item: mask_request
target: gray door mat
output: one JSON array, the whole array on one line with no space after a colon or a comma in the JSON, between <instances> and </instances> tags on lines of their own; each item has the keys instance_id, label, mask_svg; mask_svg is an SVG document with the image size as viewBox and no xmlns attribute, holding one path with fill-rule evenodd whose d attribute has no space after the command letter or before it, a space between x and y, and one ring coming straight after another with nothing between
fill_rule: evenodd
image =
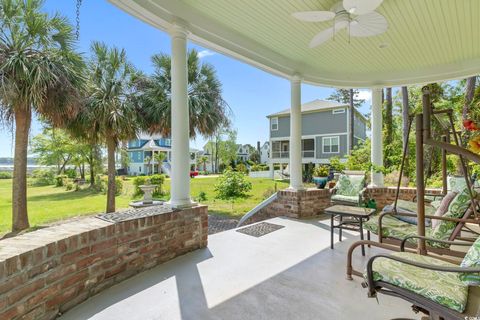
<instances>
[{"instance_id":1,"label":"gray door mat","mask_svg":"<svg viewBox=\"0 0 480 320\"><path fill-rule=\"evenodd\" d=\"M238 232L248 235L256 237L260 237L270 233L278 230L284 228L284 226L270 223L266 222L262 222L236 230Z\"/></svg>"}]
</instances>

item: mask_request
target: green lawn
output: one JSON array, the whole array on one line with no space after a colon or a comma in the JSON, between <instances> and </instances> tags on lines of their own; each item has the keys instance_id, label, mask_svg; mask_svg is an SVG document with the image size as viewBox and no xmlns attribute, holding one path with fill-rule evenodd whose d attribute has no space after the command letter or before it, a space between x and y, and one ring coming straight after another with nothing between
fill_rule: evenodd
<instances>
[{"instance_id":1,"label":"green lawn","mask_svg":"<svg viewBox=\"0 0 480 320\"><path fill-rule=\"evenodd\" d=\"M101 212L105 209L106 195L88 190L74 191L66 191L64 187L45 186L41 187L28 187L28 206L30 223L33 228L49 222L77 216ZM253 188L246 199L237 200L233 205L227 201L215 199L214 185L217 178L213 177L195 178L191 180L191 194L193 198L197 197L201 191L206 192L207 200L202 202L209 206L209 212L219 214L233 216L241 216L263 200L267 189L273 190L276 184L277 189L287 188L288 183L280 181L273 181L269 179L249 178L252 183ZM11 180L0 180L0 233L8 232L11 227ZM127 208L129 203L132 199L133 187L130 180L126 180L124 184L123 194L117 197L117 208ZM164 190L169 191L170 183L168 178L164 186Z\"/></svg>"}]
</instances>

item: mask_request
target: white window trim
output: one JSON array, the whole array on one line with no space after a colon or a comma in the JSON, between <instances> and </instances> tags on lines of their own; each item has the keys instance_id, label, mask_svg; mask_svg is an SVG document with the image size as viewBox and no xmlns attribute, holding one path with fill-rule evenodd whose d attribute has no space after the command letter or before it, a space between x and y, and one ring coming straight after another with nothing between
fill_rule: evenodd
<instances>
[{"instance_id":1,"label":"white window trim","mask_svg":"<svg viewBox=\"0 0 480 320\"><path fill-rule=\"evenodd\" d=\"M338 136L325 136L327 137L322 137L322 153L325 154L339 154L340 152L340 137ZM331 152L333 151L327 152L325 150L325 140L329 139L333 139L331 138L337 138L338 140L338 151L336 152Z\"/></svg>"},{"instance_id":2,"label":"white window trim","mask_svg":"<svg viewBox=\"0 0 480 320\"><path fill-rule=\"evenodd\" d=\"M333 109L332 112L332 114L341 114L346 112L345 109L346 108L336 108L338 109Z\"/></svg>"},{"instance_id":3,"label":"white window trim","mask_svg":"<svg viewBox=\"0 0 480 320\"><path fill-rule=\"evenodd\" d=\"M313 140L313 145L314 147L313 152L313 156L311 157L304 157L304 151L306 150L301 150L302 152L302 158L307 159L315 159L317 152L316 154L317 146L316 139L315 137L303 138L302 136L302 148L303 146L303 140L307 140L309 139ZM307 151L311 151L313 150L309 150Z\"/></svg>"},{"instance_id":4,"label":"white window trim","mask_svg":"<svg viewBox=\"0 0 480 320\"><path fill-rule=\"evenodd\" d=\"M271 131L278 131L279 124L278 117L272 117L270 120L270 127ZM273 129L274 119L276 123L276 129Z\"/></svg>"}]
</instances>

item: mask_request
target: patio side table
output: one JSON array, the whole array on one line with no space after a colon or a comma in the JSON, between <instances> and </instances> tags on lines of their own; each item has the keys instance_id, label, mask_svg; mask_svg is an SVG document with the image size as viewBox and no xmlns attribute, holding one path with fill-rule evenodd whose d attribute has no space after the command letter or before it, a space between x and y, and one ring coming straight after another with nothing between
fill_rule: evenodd
<instances>
[{"instance_id":1,"label":"patio side table","mask_svg":"<svg viewBox=\"0 0 480 320\"><path fill-rule=\"evenodd\" d=\"M334 229L339 229L339 241L343 240L342 239L342 230L346 230L359 231L361 240L364 240L363 229L363 222L368 221L370 217L377 210L369 208L357 207L342 205L335 205L323 210L326 214L330 215L331 233L331 249L334 249ZM340 217L339 218L339 223L335 225L334 221L336 216ZM363 244L362 247L362 255L365 256L365 249ZM369 232L367 236L368 240L370 237ZM349 218L344 220L344 217Z\"/></svg>"}]
</instances>

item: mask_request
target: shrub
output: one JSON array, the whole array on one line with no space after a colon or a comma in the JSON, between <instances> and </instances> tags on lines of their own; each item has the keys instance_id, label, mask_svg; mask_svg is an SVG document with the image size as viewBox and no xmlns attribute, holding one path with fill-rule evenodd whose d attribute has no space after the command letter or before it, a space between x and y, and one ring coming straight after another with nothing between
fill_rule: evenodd
<instances>
[{"instance_id":1,"label":"shrub","mask_svg":"<svg viewBox=\"0 0 480 320\"><path fill-rule=\"evenodd\" d=\"M57 187L61 187L66 185L68 179L67 175L59 175L55 176L55 186Z\"/></svg>"},{"instance_id":2,"label":"shrub","mask_svg":"<svg viewBox=\"0 0 480 320\"><path fill-rule=\"evenodd\" d=\"M204 191L200 191L202 192L199 192L197 199L197 201L206 201L207 199L206 193Z\"/></svg>"},{"instance_id":3,"label":"shrub","mask_svg":"<svg viewBox=\"0 0 480 320\"><path fill-rule=\"evenodd\" d=\"M247 166L246 168L245 164L241 163L236 166L236 171L240 172L245 174L248 173Z\"/></svg>"},{"instance_id":4,"label":"shrub","mask_svg":"<svg viewBox=\"0 0 480 320\"><path fill-rule=\"evenodd\" d=\"M161 196L163 192L162 191L162 186L165 180L165 176L160 174L157 174L150 176L150 180L151 184L157 185L157 188L154 190L153 195L154 196Z\"/></svg>"},{"instance_id":5,"label":"shrub","mask_svg":"<svg viewBox=\"0 0 480 320\"><path fill-rule=\"evenodd\" d=\"M55 175L53 171L51 170L41 169L37 169L32 172L32 176L33 180L32 185L36 186L40 186L53 185L56 183Z\"/></svg>"},{"instance_id":6,"label":"shrub","mask_svg":"<svg viewBox=\"0 0 480 320\"><path fill-rule=\"evenodd\" d=\"M141 185L145 185L147 182L148 177L146 176L138 176L133 179L134 192L134 196L143 195L143 191L138 187Z\"/></svg>"},{"instance_id":7,"label":"shrub","mask_svg":"<svg viewBox=\"0 0 480 320\"><path fill-rule=\"evenodd\" d=\"M336 172L342 172L345 170L346 166L341 162L339 157L334 157L330 158L330 165L332 169Z\"/></svg>"},{"instance_id":8,"label":"shrub","mask_svg":"<svg viewBox=\"0 0 480 320\"><path fill-rule=\"evenodd\" d=\"M370 159L371 151L371 143L369 139L368 139L363 143L355 146L351 153L347 158L346 167L350 170L354 170L369 171L371 166L371 157Z\"/></svg>"},{"instance_id":9,"label":"shrub","mask_svg":"<svg viewBox=\"0 0 480 320\"><path fill-rule=\"evenodd\" d=\"M100 192L106 192L108 188L108 176L102 175L97 175L95 182L94 189ZM117 196L121 194L123 190L123 180L119 177L115 177L115 184L116 190L115 188L115 193Z\"/></svg>"},{"instance_id":10,"label":"shrub","mask_svg":"<svg viewBox=\"0 0 480 320\"><path fill-rule=\"evenodd\" d=\"M64 171L66 172L64 172L67 177L71 179L75 179L77 176L77 171L73 168L69 168Z\"/></svg>"},{"instance_id":11,"label":"shrub","mask_svg":"<svg viewBox=\"0 0 480 320\"><path fill-rule=\"evenodd\" d=\"M94 189L98 192L104 192L106 191L105 187L107 186L104 183L104 176L100 175L97 175L95 178Z\"/></svg>"},{"instance_id":12,"label":"shrub","mask_svg":"<svg viewBox=\"0 0 480 320\"><path fill-rule=\"evenodd\" d=\"M306 164L305 168L302 171L303 178L303 182L308 183L312 181L313 174L314 170L314 164L310 162L311 163Z\"/></svg>"},{"instance_id":13,"label":"shrub","mask_svg":"<svg viewBox=\"0 0 480 320\"><path fill-rule=\"evenodd\" d=\"M165 180L165 175L157 174L150 176L140 176L136 177L133 179L134 191L134 196L136 196L143 195L143 191L141 190L139 186L142 185L148 184L148 183L152 184L157 185L153 193L153 196L159 196L163 195L162 190L162 186Z\"/></svg>"},{"instance_id":14,"label":"shrub","mask_svg":"<svg viewBox=\"0 0 480 320\"><path fill-rule=\"evenodd\" d=\"M313 170L313 176L318 177L326 177L328 176L330 171L328 166L326 165L321 165L317 167Z\"/></svg>"},{"instance_id":15,"label":"shrub","mask_svg":"<svg viewBox=\"0 0 480 320\"><path fill-rule=\"evenodd\" d=\"M13 176L12 173L8 172L0 172L0 179L12 179Z\"/></svg>"},{"instance_id":16,"label":"shrub","mask_svg":"<svg viewBox=\"0 0 480 320\"><path fill-rule=\"evenodd\" d=\"M123 181L120 177L116 177L115 180L115 184L116 190L115 188L115 193L117 196L121 194L122 194L123 190Z\"/></svg>"},{"instance_id":17,"label":"shrub","mask_svg":"<svg viewBox=\"0 0 480 320\"><path fill-rule=\"evenodd\" d=\"M265 164L254 164L254 165L250 167L250 171L254 172L259 171L267 171L269 170L269 166Z\"/></svg>"},{"instance_id":18,"label":"shrub","mask_svg":"<svg viewBox=\"0 0 480 320\"><path fill-rule=\"evenodd\" d=\"M395 170L390 173L387 173L384 178L384 181L385 185L390 186L397 186L400 172L396 170ZM408 177L403 176L401 186L408 186L409 182L409 181Z\"/></svg>"},{"instance_id":19,"label":"shrub","mask_svg":"<svg viewBox=\"0 0 480 320\"><path fill-rule=\"evenodd\" d=\"M247 181L245 174L240 172L236 172L231 170L225 170L223 174L218 178L217 182L214 187L217 194L217 198L225 200L234 200L235 198L244 197L246 196L248 191L252 190L252 186L251 182Z\"/></svg>"},{"instance_id":20,"label":"shrub","mask_svg":"<svg viewBox=\"0 0 480 320\"><path fill-rule=\"evenodd\" d=\"M74 183L71 182L67 182L65 186L67 191L73 190L74 188Z\"/></svg>"}]
</instances>

